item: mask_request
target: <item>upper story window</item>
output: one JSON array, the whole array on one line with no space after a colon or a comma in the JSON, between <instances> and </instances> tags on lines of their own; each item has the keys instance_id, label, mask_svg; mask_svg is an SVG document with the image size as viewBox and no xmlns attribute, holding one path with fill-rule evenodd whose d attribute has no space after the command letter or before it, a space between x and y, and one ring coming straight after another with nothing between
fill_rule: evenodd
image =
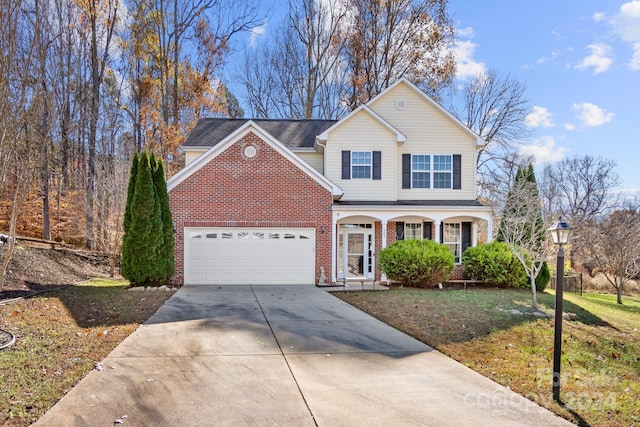
<instances>
[{"instance_id":1,"label":"upper story window","mask_svg":"<svg viewBox=\"0 0 640 427\"><path fill-rule=\"evenodd\" d=\"M351 154L351 178L356 179L358 178L371 179L372 163L372 153L368 152L353 151Z\"/></svg>"},{"instance_id":2,"label":"upper story window","mask_svg":"<svg viewBox=\"0 0 640 427\"><path fill-rule=\"evenodd\" d=\"M452 155L433 155L433 188L441 188L450 189L452 180Z\"/></svg>"},{"instance_id":3,"label":"upper story window","mask_svg":"<svg viewBox=\"0 0 640 427\"><path fill-rule=\"evenodd\" d=\"M382 167L381 156L381 151L350 151L346 150L342 152L341 178L346 180L351 179L366 179L381 180L381 171Z\"/></svg>"},{"instance_id":4,"label":"upper story window","mask_svg":"<svg viewBox=\"0 0 640 427\"><path fill-rule=\"evenodd\" d=\"M461 155L440 155L418 154L402 154L402 189L461 189Z\"/></svg>"},{"instance_id":5,"label":"upper story window","mask_svg":"<svg viewBox=\"0 0 640 427\"><path fill-rule=\"evenodd\" d=\"M430 163L430 155L413 155L412 158L411 170L412 188L430 188L430 174L431 170Z\"/></svg>"}]
</instances>

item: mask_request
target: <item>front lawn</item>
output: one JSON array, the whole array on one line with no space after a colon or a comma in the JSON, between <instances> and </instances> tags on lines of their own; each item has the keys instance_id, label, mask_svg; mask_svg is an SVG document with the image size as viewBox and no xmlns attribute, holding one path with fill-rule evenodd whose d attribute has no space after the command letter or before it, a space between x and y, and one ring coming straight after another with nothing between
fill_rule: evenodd
<instances>
[{"instance_id":1,"label":"front lawn","mask_svg":"<svg viewBox=\"0 0 640 427\"><path fill-rule=\"evenodd\" d=\"M140 292L126 290L127 282L95 279L87 283L40 295L0 306L0 328L10 332L16 336L15 344L0 351L0 424L8 426L27 426L37 419L79 381L116 346L161 306L174 293L159 290Z\"/></svg>"},{"instance_id":2,"label":"front lawn","mask_svg":"<svg viewBox=\"0 0 640 427\"><path fill-rule=\"evenodd\" d=\"M560 405L551 398L554 321L552 317L555 297L552 293L538 293L538 301L541 309L551 317L544 318L536 317L530 307L530 293L524 290L479 288L464 290L443 290L396 289L385 292L343 292L334 295L444 353L475 370L562 416L578 424L596 426L640 425L640 337L640 298L625 297L623 307L616 304L614 295L592 294L578 295L565 293L564 312L576 313L578 320L563 322L563 344L561 394L564 405Z\"/></svg>"}]
</instances>

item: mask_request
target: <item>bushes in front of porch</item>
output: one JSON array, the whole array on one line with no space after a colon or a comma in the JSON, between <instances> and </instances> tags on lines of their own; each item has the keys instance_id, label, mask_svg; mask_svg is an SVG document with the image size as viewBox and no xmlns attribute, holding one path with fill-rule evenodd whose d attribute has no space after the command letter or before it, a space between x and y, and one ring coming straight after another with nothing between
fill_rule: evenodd
<instances>
[{"instance_id":1,"label":"bushes in front of porch","mask_svg":"<svg viewBox=\"0 0 640 427\"><path fill-rule=\"evenodd\" d=\"M526 274L522 265L505 242L494 241L490 243L469 248L463 253L462 262L465 277L470 279L479 280L488 285L500 287L529 287L529 279ZM549 282L550 278L550 273L546 261L536 279L536 287L538 291L543 291Z\"/></svg>"},{"instance_id":2,"label":"bushes in front of porch","mask_svg":"<svg viewBox=\"0 0 640 427\"><path fill-rule=\"evenodd\" d=\"M434 287L448 279L455 266L454 257L447 245L437 243L431 240L412 240L399 240L382 250L379 255L379 264L380 268L390 280L398 281L407 286L427 288Z\"/></svg>"}]
</instances>

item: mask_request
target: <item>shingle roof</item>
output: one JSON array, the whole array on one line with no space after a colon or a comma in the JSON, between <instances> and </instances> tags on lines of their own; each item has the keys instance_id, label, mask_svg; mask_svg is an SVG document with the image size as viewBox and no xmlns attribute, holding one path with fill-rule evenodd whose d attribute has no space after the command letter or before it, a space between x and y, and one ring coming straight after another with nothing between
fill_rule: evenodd
<instances>
[{"instance_id":1,"label":"shingle roof","mask_svg":"<svg viewBox=\"0 0 640 427\"><path fill-rule=\"evenodd\" d=\"M291 120L269 119L238 119L216 118L206 118L199 120L196 126L189 136L184 145L190 147L209 147L214 146L250 120L288 148L313 147L317 136L337 122L333 120Z\"/></svg>"}]
</instances>

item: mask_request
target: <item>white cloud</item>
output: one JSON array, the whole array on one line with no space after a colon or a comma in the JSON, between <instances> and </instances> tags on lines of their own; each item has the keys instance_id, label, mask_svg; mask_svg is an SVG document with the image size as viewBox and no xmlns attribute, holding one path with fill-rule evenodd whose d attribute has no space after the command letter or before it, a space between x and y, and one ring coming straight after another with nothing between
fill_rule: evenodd
<instances>
[{"instance_id":1,"label":"white cloud","mask_svg":"<svg viewBox=\"0 0 640 427\"><path fill-rule=\"evenodd\" d=\"M605 17L605 14L602 12L597 12L592 15L592 17L593 21L598 22L602 21Z\"/></svg>"},{"instance_id":2,"label":"white cloud","mask_svg":"<svg viewBox=\"0 0 640 427\"><path fill-rule=\"evenodd\" d=\"M457 66L456 77L463 80L476 77L481 74L486 74L486 66L484 63L476 61L473 57L477 44L476 44L470 40L474 36L474 30L470 27L460 29L456 29L456 35L458 39L455 44L453 52L455 56ZM469 40L461 40L461 38L468 38Z\"/></svg>"},{"instance_id":3,"label":"white cloud","mask_svg":"<svg viewBox=\"0 0 640 427\"><path fill-rule=\"evenodd\" d=\"M609 122L613 119L614 113L607 112L603 109L591 103L585 102L586 103L574 104L573 103L572 110L576 112L576 117L585 125L591 127L597 127Z\"/></svg>"},{"instance_id":4,"label":"white cloud","mask_svg":"<svg viewBox=\"0 0 640 427\"><path fill-rule=\"evenodd\" d=\"M574 124L570 123L566 123L564 126L564 128L568 131L573 131L577 128L576 127Z\"/></svg>"},{"instance_id":5,"label":"white cloud","mask_svg":"<svg viewBox=\"0 0 640 427\"><path fill-rule=\"evenodd\" d=\"M554 138L550 136L545 136L530 145L524 145L520 147L520 153L525 156L530 156L534 158L534 163L537 165L544 163L550 163L562 160L568 150L563 147L557 147Z\"/></svg>"},{"instance_id":6,"label":"white cloud","mask_svg":"<svg viewBox=\"0 0 640 427\"><path fill-rule=\"evenodd\" d=\"M249 30L249 45L254 48L257 44L257 39L260 37L264 36L266 32L268 23L264 21L264 24L254 27Z\"/></svg>"},{"instance_id":7,"label":"white cloud","mask_svg":"<svg viewBox=\"0 0 640 427\"><path fill-rule=\"evenodd\" d=\"M611 18L610 23L613 28L614 33L623 41L630 44L633 51L631 59L627 65L633 70L640 70L640 0L634 0L621 5L618 13Z\"/></svg>"},{"instance_id":8,"label":"white cloud","mask_svg":"<svg viewBox=\"0 0 640 427\"><path fill-rule=\"evenodd\" d=\"M586 49L590 50L591 54L585 58L582 62L577 65L576 68L581 69L593 68L593 74L598 74L608 70L613 62L612 47L604 43L596 43L587 46Z\"/></svg>"},{"instance_id":9,"label":"white cloud","mask_svg":"<svg viewBox=\"0 0 640 427\"><path fill-rule=\"evenodd\" d=\"M546 108L538 106L534 106L531 112L527 115L525 119L525 123L527 126L536 128L539 127L547 128L555 126L552 120L552 114Z\"/></svg>"},{"instance_id":10,"label":"white cloud","mask_svg":"<svg viewBox=\"0 0 640 427\"><path fill-rule=\"evenodd\" d=\"M560 53L558 50L554 50L551 54L550 56L545 56L540 58L536 60L536 64L541 64L547 62L552 61L559 57Z\"/></svg>"}]
</instances>

